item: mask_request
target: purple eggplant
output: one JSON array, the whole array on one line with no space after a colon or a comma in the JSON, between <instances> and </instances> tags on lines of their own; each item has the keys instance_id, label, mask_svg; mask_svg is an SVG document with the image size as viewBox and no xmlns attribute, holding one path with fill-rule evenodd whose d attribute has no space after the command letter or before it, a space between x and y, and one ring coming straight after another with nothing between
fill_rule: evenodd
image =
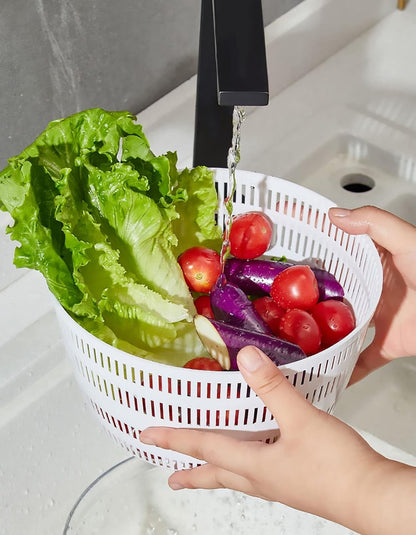
<instances>
[{"instance_id":1,"label":"purple eggplant","mask_svg":"<svg viewBox=\"0 0 416 535\"><path fill-rule=\"evenodd\" d=\"M202 342L212 357L219 361L224 370L238 370L237 361L237 354L244 347L250 345L255 346L264 352L277 366L282 365L297 361L306 358L306 355L300 347L292 343L264 333L258 333L232 326L223 322L211 319L201 315L197 315L194 319L195 328Z\"/></svg>"},{"instance_id":2,"label":"purple eggplant","mask_svg":"<svg viewBox=\"0 0 416 535\"><path fill-rule=\"evenodd\" d=\"M224 273L226 278L229 283L234 284L243 290L247 295L256 295L260 296L269 294L273 282L276 276L282 271L295 264L288 262L284 262L272 260L243 260L235 258L228 258L225 264ZM319 291L319 300L334 299L343 299L344 295L344 291L342 287L333 275L324 269L313 267L312 268L317 280Z\"/></svg>"},{"instance_id":3,"label":"purple eggplant","mask_svg":"<svg viewBox=\"0 0 416 535\"><path fill-rule=\"evenodd\" d=\"M319 301L325 301L323 300L333 299L342 300L344 297L344 290L340 283L336 279L332 274L325 270L321 268L312 267L311 269L314 273L317 280L318 287L319 291Z\"/></svg>"},{"instance_id":4,"label":"purple eggplant","mask_svg":"<svg viewBox=\"0 0 416 535\"><path fill-rule=\"evenodd\" d=\"M214 317L217 320L226 322L227 324L242 328L251 331L260 332L272 335L272 331L256 310L253 304L241 288L235 285L228 283L224 275L220 275L210 294L210 302Z\"/></svg>"}]
</instances>

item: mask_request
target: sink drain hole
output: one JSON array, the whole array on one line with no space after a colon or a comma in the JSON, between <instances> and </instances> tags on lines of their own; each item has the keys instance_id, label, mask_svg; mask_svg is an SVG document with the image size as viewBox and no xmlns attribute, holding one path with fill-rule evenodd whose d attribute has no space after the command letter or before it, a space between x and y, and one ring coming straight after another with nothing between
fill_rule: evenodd
<instances>
[{"instance_id":1,"label":"sink drain hole","mask_svg":"<svg viewBox=\"0 0 416 535\"><path fill-rule=\"evenodd\" d=\"M373 189L375 185L374 179L367 175L360 173L351 173L346 175L341 178L341 184L342 188L348 191L358 193L365 192L369 191Z\"/></svg>"}]
</instances>

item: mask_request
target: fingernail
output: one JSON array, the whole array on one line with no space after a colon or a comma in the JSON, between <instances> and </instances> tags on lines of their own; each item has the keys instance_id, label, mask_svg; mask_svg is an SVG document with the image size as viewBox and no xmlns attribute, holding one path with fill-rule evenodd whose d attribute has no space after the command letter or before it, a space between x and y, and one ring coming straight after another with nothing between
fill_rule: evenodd
<instances>
[{"instance_id":1,"label":"fingernail","mask_svg":"<svg viewBox=\"0 0 416 535\"><path fill-rule=\"evenodd\" d=\"M338 207L334 207L330 209L331 213L332 216L341 218L350 216L351 214L351 210L343 208Z\"/></svg>"},{"instance_id":2,"label":"fingernail","mask_svg":"<svg viewBox=\"0 0 416 535\"><path fill-rule=\"evenodd\" d=\"M141 442L147 445L156 445L155 441L149 436L143 432L141 434L140 432L139 438Z\"/></svg>"},{"instance_id":3,"label":"fingernail","mask_svg":"<svg viewBox=\"0 0 416 535\"><path fill-rule=\"evenodd\" d=\"M243 367L246 370L251 373L257 371L264 362L263 355L258 349L253 346L249 346L241 350L238 355L238 363L239 367Z\"/></svg>"},{"instance_id":4,"label":"fingernail","mask_svg":"<svg viewBox=\"0 0 416 535\"><path fill-rule=\"evenodd\" d=\"M180 490L184 488L184 486L177 482L169 482L169 485L172 490Z\"/></svg>"}]
</instances>

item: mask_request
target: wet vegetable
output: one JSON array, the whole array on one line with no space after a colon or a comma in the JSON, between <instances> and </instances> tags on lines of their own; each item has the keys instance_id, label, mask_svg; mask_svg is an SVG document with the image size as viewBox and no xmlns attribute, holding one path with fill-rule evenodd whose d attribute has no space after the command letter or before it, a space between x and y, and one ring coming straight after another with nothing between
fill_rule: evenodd
<instances>
[{"instance_id":1,"label":"wet vegetable","mask_svg":"<svg viewBox=\"0 0 416 535\"><path fill-rule=\"evenodd\" d=\"M294 265L283 271L274 279L270 292L270 295L277 304L286 310L296 308L304 310L308 310L319 301L319 291L316 278L311 268L306 265Z\"/></svg>"},{"instance_id":2,"label":"wet vegetable","mask_svg":"<svg viewBox=\"0 0 416 535\"><path fill-rule=\"evenodd\" d=\"M210 294L210 301L214 319L248 330L270 334L272 334L272 331L256 310L253 303L241 289L235 285L227 282L223 274L218 279Z\"/></svg>"},{"instance_id":3,"label":"wet vegetable","mask_svg":"<svg viewBox=\"0 0 416 535\"><path fill-rule=\"evenodd\" d=\"M237 370L237 354L244 347L250 345L255 346L264 352L277 366L304 359L306 355L299 346L271 335L249 331L225 323L220 321L209 319L198 314L194 319L195 326L198 334L202 342L212 357L216 359L225 370Z\"/></svg>"},{"instance_id":4,"label":"wet vegetable","mask_svg":"<svg viewBox=\"0 0 416 535\"><path fill-rule=\"evenodd\" d=\"M240 259L253 259L265 253L269 247L272 235L272 225L268 217L264 214L260 212L249 212L237 215L233 218L229 237L231 254Z\"/></svg>"},{"instance_id":5,"label":"wet vegetable","mask_svg":"<svg viewBox=\"0 0 416 535\"><path fill-rule=\"evenodd\" d=\"M317 323L321 332L323 347L328 347L334 344L349 334L354 329L356 324L354 314L350 305L342 301L336 300L327 300L316 304L311 310L311 314Z\"/></svg>"},{"instance_id":6,"label":"wet vegetable","mask_svg":"<svg viewBox=\"0 0 416 535\"><path fill-rule=\"evenodd\" d=\"M257 259L251 260L243 260L236 258L228 258L225 264L224 273L228 281L238 286L247 294L258 295L268 295L274 280L279 273L291 266L296 265L292 263L270 260ZM333 275L324 269L312 267L314 273L317 280L319 292L319 301L331 298L341 300L344 296L344 291L342 287Z\"/></svg>"}]
</instances>

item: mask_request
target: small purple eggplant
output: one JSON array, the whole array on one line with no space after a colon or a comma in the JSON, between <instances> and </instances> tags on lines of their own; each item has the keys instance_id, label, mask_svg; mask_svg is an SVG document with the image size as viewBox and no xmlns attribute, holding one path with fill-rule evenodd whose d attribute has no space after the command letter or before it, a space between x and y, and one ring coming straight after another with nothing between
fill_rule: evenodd
<instances>
[{"instance_id":1,"label":"small purple eggplant","mask_svg":"<svg viewBox=\"0 0 416 535\"><path fill-rule=\"evenodd\" d=\"M284 262L272 260L262 260L258 259L250 260L243 260L235 258L230 258L225 262L224 274L228 282L237 286L249 295L256 295L260 296L269 294L273 282L277 275L294 264L289 262ZM320 268L312 267L317 280L319 291L319 300L334 299L343 299L344 295L344 291L342 287L332 274L325 270Z\"/></svg>"},{"instance_id":2,"label":"small purple eggplant","mask_svg":"<svg viewBox=\"0 0 416 535\"><path fill-rule=\"evenodd\" d=\"M237 354L245 346L252 345L263 351L277 366L286 364L306 358L306 355L300 347L295 344L289 342L267 334L249 331L225 323L221 321L214 320L197 314L194 319L195 328L202 342L212 357L219 361L224 370L238 370L237 361Z\"/></svg>"},{"instance_id":3,"label":"small purple eggplant","mask_svg":"<svg viewBox=\"0 0 416 535\"><path fill-rule=\"evenodd\" d=\"M251 331L259 332L269 334L273 334L269 327L256 310L253 304L241 288L235 285L227 282L225 276L221 275L211 291L210 296L210 302L214 317L217 321L223 321L231 325Z\"/></svg>"}]
</instances>

